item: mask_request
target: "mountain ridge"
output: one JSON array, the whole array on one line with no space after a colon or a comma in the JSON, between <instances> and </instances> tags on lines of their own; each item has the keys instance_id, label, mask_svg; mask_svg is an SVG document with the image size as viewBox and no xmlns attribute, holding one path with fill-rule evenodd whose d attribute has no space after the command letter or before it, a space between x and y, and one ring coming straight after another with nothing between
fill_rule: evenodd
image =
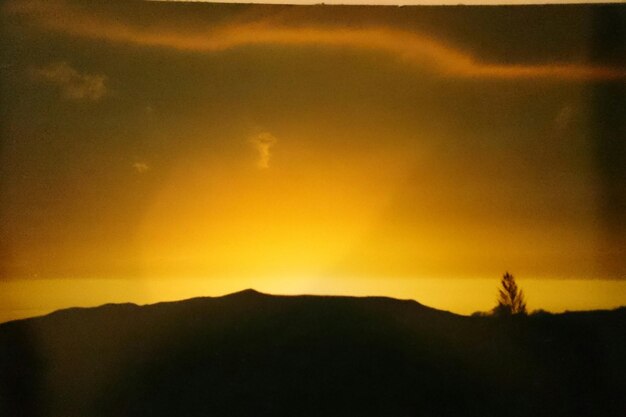
<instances>
[{"instance_id":1,"label":"mountain ridge","mask_svg":"<svg viewBox=\"0 0 626 417\"><path fill-rule=\"evenodd\" d=\"M162 301L153 303L141 304L131 302L111 303L106 303L95 306L80 306L64 308L40 315L12 320L0 323L0 330L5 324L67 314L89 310L97 310L101 311L116 308L124 308L128 309L172 305L179 303L190 302L199 302L215 300L226 298L249 297L299 298L322 298L345 299L382 300L387 300L391 302L407 303L433 310L460 316L464 316L459 314L425 305L413 299L398 299L393 297L372 295L364 296L338 295L298 294L294 295L280 294L272 294L259 291L252 288L242 290L218 296L201 296L186 298L178 300Z\"/></svg>"},{"instance_id":2,"label":"mountain ridge","mask_svg":"<svg viewBox=\"0 0 626 417\"><path fill-rule=\"evenodd\" d=\"M204 297L140 306L129 303L57 311L46 316L0 324L0 415L25 417L98 416L250 416L343 416L348 415L393 417L430 415L447 416L533 416L537 417L622 416L626 406L623 394L626 390L626 309L543 315L504 319L464 316L424 306L413 300L400 300L384 297L316 296L275 296L249 289L219 297Z\"/></svg>"}]
</instances>

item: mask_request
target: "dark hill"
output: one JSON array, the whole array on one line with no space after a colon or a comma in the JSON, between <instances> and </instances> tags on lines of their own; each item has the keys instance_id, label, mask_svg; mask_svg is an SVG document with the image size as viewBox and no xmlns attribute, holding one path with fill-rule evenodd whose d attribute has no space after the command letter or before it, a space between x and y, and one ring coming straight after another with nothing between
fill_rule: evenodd
<instances>
[{"instance_id":1,"label":"dark hill","mask_svg":"<svg viewBox=\"0 0 626 417\"><path fill-rule=\"evenodd\" d=\"M248 290L218 298L202 298L144 306L127 304L58 311L47 316L0 324L0 416L38 417L211 416L374 416L395 417L418 416L568 416L626 416L626 309L504 319L460 316L422 306L417 302L378 297L271 296Z\"/></svg>"}]
</instances>

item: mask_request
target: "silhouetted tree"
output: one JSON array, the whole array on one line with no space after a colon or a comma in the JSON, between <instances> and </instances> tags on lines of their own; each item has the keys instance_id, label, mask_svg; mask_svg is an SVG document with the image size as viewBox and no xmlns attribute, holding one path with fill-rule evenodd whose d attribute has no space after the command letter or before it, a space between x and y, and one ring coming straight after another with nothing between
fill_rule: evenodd
<instances>
[{"instance_id":1,"label":"silhouetted tree","mask_svg":"<svg viewBox=\"0 0 626 417\"><path fill-rule=\"evenodd\" d=\"M513 276L506 271L501 281L501 288L499 289L498 304L493 310L494 314L500 316L523 315L527 315L526 304L523 292L517 285Z\"/></svg>"}]
</instances>

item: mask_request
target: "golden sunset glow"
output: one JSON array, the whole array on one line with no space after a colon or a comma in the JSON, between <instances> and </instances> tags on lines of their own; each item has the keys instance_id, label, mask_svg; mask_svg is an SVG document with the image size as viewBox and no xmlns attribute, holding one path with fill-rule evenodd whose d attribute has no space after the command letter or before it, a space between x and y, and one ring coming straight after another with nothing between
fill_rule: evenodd
<instances>
[{"instance_id":1,"label":"golden sunset glow","mask_svg":"<svg viewBox=\"0 0 626 417\"><path fill-rule=\"evenodd\" d=\"M624 236L624 147L615 141L624 124L621 115L626 68L600 36L591 6L564 6L555 14L539 8L452 8L290 7L247 5L13 0L3 3L2 112L2 178L0 270L0 322L76 305L90 306L110 302L148 303L199 296L214 296L249 288L280 294L387 295L465 314L493 307L498 279L507 269L518 277L532 308L553 310L612 308L626 303Z\"/></svg>"}]
</instances>

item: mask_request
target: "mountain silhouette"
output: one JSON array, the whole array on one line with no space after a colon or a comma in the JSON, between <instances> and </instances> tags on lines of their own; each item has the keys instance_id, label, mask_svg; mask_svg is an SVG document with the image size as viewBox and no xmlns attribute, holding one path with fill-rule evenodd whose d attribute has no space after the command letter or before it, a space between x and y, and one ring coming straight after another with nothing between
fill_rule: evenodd
<instances>
[{"instance_id":1,"label":"mountain silhouette","mask_svg":"<svg viewBox=\"0 0 626 417\"><path fill-rule=\"evenodd\" d=\"M98 417L151 416L376 416L395 417L418 416L626 416L626 309L502 318L461 316L427 307L414 301L377 297L276 296L249 289L222 297L208 297L143 306L131 304L110 304L95 308L71 308L40 317L0 324L0 416L19 417L93 416Z\"/></svg>"}]
</instances>

